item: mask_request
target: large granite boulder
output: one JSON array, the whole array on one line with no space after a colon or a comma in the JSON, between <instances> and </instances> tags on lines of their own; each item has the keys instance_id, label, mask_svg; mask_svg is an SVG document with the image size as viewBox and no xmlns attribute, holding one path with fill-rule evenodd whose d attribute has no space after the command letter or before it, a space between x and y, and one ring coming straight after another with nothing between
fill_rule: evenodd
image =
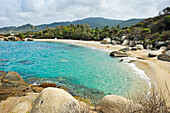
<instances>
[{"instance_id":1,"label":"large granite boulder","mask_svg":"<svg viewBox=\"0 0 170 113\"><path fill-rule=\"evenodd\" d=\"M5 75L7 73L4 71L0 71L0 84L2 79Z\"/></svg>"},{"instance_id":2,"label":"large granite boulder","mask_svg":"<svg viewBox=\"0 0 170 113\"><path fill-rule=\"evenodd\" d=\"M128 112L130 113L134 111L142 108L142 106L138 104L136 104L129 100L123 97L115 95L108 95L106 96L102 99L102 100L100 104L101 110L103 113L128 113Z\"/></svg>"},{"instance_id":3,"label":"large granite boulder","mask_svg":"<svg viewBox=\"0 0 170 113\"><path fill-rule=\"evenodd\" d=\"M30 112L33 105L33 103L37 97L38 95L38 93L27 93L26 96L18 97L10 97L6 100L1 102L0 105L0 113L28 113Z\"/></svg>"},{"instance_id":4,"label":"large granite boulder","mask_svg":"<svg viewBox=\"0 0 170 113\"><path fill-rule=\"evenodd\" d=\"M170 62L170 50L166 52L165 53L158 56L158 60L161 60Z\"/></svg>"},{"instance_id":5,"label":"large granite boulder","mask_svg":"<svg viewBox=\"0 0 170 113\"><path fill-rule=\"evenodd\" d=\"M139 44L137 46L136 44L136 48L139 50L142 50L144 48L143 45Z\"/></svg>"},{"instance_id":6,"label":"large granite boulder","mask_svg":"<svg viewBox=\"0 0 170 113\"><path fill-rule=\"evenodd\" d=\"M38 97L34 103L33 107L31 111L31 113L79 113L79 111L80 109L78 100L77 100L68 93L65 91L61 89L55 88L47 88L43 90L42 90Z\"/></svg>"},{"instance_id":7,"label":"large granite boulder","mask_svg":"<svg viewBox=\"0 0 170 113\"><path fill-rule=\"evenodd\" d=\"M13 71L9 72L3 77L2 81L3 85L16 86L18 86L24 83L24 81L21 77L17 72L11 72Z\"/></svg>"},{"instance_id":8,"label":"large granite boulder","mask_svg":"<svg viewBox=\"0 0 170 113\"><path fill-rule=\"evenodd\" d=\"M110 53L110 56L115 57L128 57L128 56L125 52L119 51L114 51Z\"/></svg>"},{"instance_id":9,"label":"large granite boulder","mask_svg":"<svg viewBox=\"0 0 170 113\"><path fill-rule=\"evenodd\" d=\"M124 46L130 45L129 44L129 40L124 40L122 44Z\"/></svg>"}]
</instances>

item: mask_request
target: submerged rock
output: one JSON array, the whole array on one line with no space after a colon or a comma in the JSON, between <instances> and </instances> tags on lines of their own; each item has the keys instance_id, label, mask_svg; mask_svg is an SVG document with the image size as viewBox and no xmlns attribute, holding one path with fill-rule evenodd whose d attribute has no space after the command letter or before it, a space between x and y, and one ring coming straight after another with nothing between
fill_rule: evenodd
<instances>
[{"instance_id":1,"label":"submerged rock","mask_svg":"<svg viewBox=\"0 0 170 113\"><path fill-rule=\"evenodd\" d=\"M28 60L21 60L23 61L19 61L18 63L26 64L29 65L27 64L32 64L34 63Z\"/></svg>"},{"instance_id":2,"label":"submerged rock","mask_svg":"<svg viewBox=\"0 0 170 113\"><path fill-rule=\"evenodd\" d=\"M115 95L108 95L106 96L105 96L102 100L100 105L101 109L102 112L105 113L123 113L132 112L138 109L142 108L142 106L138 104L135 104L131 101L123 97Z\"/></svg>"},{"instance_id":3,"label":"submerged rock","mask_svg":"<svg viewBox=\"0 0 170 113\"><path fill-rule=\"evenodd\" d=\"M78 100L77 100L68 93L65 91L61 89L55 88L47 88L41 91L41 92L34 103L33 107L32 108L31 113L71 113L69 112L74 113L79 113L80 108Z\"/></svg>"},{"instance_id":4,"label":"submerged rock","mask_svg":"<svg viewBox=\"0 0 170 113\"><path fill-rule=\"evenodd\" d=\"M110 56L115 57L127 57L129 56L125 53L121 51L114 51L110 53Z\"/></svg>"},{"instance_id":5,"label":"submerged rock","mask_svg":"<svg viewBox=\"0 0 170 113\"><path fill-rule=\"evenodd\" d=\"M158 60L161 60L170 62L170 50L166 52L165 53L158 56Z\"/></svg>"}]
</instances>

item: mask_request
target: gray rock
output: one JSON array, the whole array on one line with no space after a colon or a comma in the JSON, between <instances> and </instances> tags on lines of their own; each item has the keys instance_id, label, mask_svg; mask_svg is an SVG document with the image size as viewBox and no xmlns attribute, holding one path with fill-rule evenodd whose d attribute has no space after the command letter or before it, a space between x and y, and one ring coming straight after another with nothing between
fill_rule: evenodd
<instances>
[{"instance_id":1,"label":"gray rock","mask_svg":"<svg viewBox=\"0 0 170 113\"><path fill-rule=\"evenodd\" d=\"M129 40L124 40L122 44L124 46L130 45L129 44Z\"/></svg>"},{"instance_id":2,"label":"gray rock","mask_svg":"<svg viewBox=\"0 0 170 113\"><path fill-rule=\"evenodd\" d=\"M139 50L142 50L144 48L143 45L139 44L137 46L136 44L136 48Z\"/></svg>"},{"instance_id":3,"label":"gray rock","mask_svg":"<svg viewBox=\"0 0 170 113\"><path fill-rule=\"evenodd\" d=\"M153 47L153 45L151 44L147 44L146 47L146 49L152 49Z\"/></svg>"},{"instance_id":4,"label":"gray rock","mask_svg":"<svg viewBox=\"0 0 170 113\"><path fill-rule=\"evenodd\" d=\"M136 45L135 41L130 41L129 44L130 47L134 47Z\"/></svg>"},{"instance_id":5,"label":"gray rock","mask_svg":"<svg viewBox=\"0 0 170 113\"><path fill-rule=\"evenodd\" d=\"M16 86L18 86L24 83L24 81L18 73L14 72L10 71L12 72L8 72L4 77L2 80L3 85Z\"/></svg>"},{"instance_id":6,"label":"gray rock","mask_svg":"<svg viewBox=\"0 0 170 113\"><path fill-rule=\"evenodd\" d=\"M142 108L142 106L138 104L135 104L131 101L123 97L115 95L108 95L106 96L102 99L102 100L100 105L101 109L102 112L105 113L123 113L132 112L134 111Z\"/></svg>"},{"instance_id":7,"label":"gray rock","mask_svg":"<svg viewBox=\"0 0 170 113\"><path fill-rule=\"evenodd\" d=\"M110 53L110 56L115 57L127 57L129 56L125 53L121 51L114 51Z\"/></svg>"},{"instance_id":8,"label":"gray rock","mask_svg":"<svg viewBox=\"0 0 170 113\"><path fill-rule=\"evenodd\" d=\"M47 88L43 90L42 90L38 97L34 103L33 107L31 111L31 113L79 113L80 108L79 103L77 100L68 93L65 91L61 89L55 88Z\"/></svg>"},{"instance_id":9,"label":"gray rock","mask_svg":"<svg viewBox=\"0 0 170 113\"><path fill-rule=\"evenodd\" d=\"M158 56L158 60L161 60L170 62L170 50L166 52L165 53Z\"/></svg>"}]
</instances>

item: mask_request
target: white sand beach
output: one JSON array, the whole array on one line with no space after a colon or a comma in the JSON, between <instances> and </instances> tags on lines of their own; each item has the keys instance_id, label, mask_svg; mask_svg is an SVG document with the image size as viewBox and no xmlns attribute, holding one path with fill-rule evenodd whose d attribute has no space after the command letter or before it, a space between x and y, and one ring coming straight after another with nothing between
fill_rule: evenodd
<instances>
[{"instance_id":1,"label":"white sand beach","mask_svg":"<svg viewBox=\"0 0 170 113\"><path fill-rule=\"evenodd\" d=\"M150 78L150 82L152 83L156 83L157 87L161 89L163 91L167 89L167 86L170 90L170 62L163 61L157 60L157 58L156 57L152 58L146 57L148 56L148 52L152 51L151 50L147 50L143 49L144 50L133 51L129 51L130 57L138 57L143 58L146 60L138 59L136 60L135 65L140 69L144 71L146 75ZM56 39L36 39L33 41L41 41L52 42L67 43L78 44L84 46L91 47L99 49L103 49L111 51L118 50L126 47L127 46L116 45L104 44L100 44L100 42L98 41L88 41L74 40Z\"/></svg>"}]
</instances>

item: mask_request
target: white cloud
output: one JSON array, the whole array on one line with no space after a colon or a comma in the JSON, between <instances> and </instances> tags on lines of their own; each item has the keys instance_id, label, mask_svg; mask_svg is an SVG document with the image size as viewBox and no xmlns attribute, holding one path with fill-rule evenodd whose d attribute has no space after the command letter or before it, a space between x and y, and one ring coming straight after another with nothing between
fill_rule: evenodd
<instances>
[{"instance_id":1,"label":"white cloud","mask_svg":"<svg viewBox=\"0 0 170 113\"><path fill-rule=\"evenodd\" d=\"M168 6L169 0L90 0L39 0L0 0L0 8L1 6L0 15L0 27L7 26L16 25L16 26L28 23L34 24L35 25L60 21L70 21L80 19L87 17L99 17L101 16L106 18L115 19L120 19L141 18L145 18L155 16L157 15L159 11Z\"/></svg>"}]
</instances>

